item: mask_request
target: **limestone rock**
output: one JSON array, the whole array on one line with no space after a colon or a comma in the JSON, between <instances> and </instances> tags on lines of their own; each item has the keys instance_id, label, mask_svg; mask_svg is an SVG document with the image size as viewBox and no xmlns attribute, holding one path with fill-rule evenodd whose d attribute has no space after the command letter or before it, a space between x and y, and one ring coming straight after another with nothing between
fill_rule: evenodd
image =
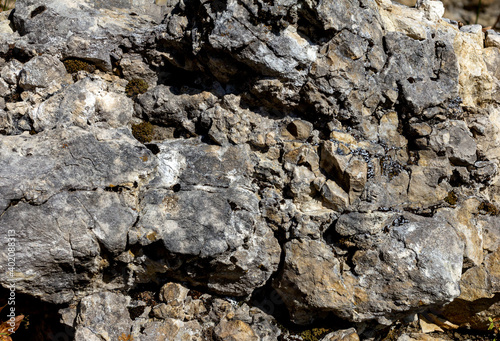
<instances>
[{"instance_id":1,"label":"limestone rock","mask_svg":"<svg viewBox=\"0 0 500 341\"><path fill-rule=\"evenodd\" d=\"M17 255L16 283L19 291L47 303L68 304L62 318L81 340L116 339L124 333L138 340L277 339L280 331L270 314L280 315L285 307L296 324L322 323L321 317L338 317L354 323L387 324L428 309L442 309L442 314L460 326L477 328L498 310L500 242L497 213L500 206L500 56L493 31L484 35L479 25L463 26L441 18L443 7L439 1L419 1L414 9L388 1L343 0L333 1L258 0L195 2L172 0L87 0L77 3L66 0L17 0L15 11L0 16L0 231L16 230L19 243L28 246ZM95 71L68 74L61 62L74 59L90 63ZM146 93L125 96L127 82L138 77L150 85ZM139 122L155 127L144 145L136 139ZM334 333L330 338L370 338L359 327L360 335L351 330ZM101 320L89 310L103 306L110 312ZM145 283L154 291L147 300L138 293ZM8 286L7 270L0 272L0 284ZM2 270L8 259L5 250L0 255ZM411 332L399 338L424 338Z\"/></svg>"},{"instance_id":2,"label":"limestone rock","mask_svg":"<svg viewBox=\"0 0 500 341\"><path fill-rule=\"evenodd\" d=\"M238 320L234 320L228 322L222 321L214 330L216 338L219 340L238 341L256 341L260 339L247 324L242 321Z\"/></svg>"},{"instance_id":3,"label":"limestone rock","mask_svg":"<svg viewBox=\"0 0 500 341\"><path fill-rule=\"evenodd\" d=\"M355 329L353 328L349 328L351 329L341 330L330 333L324 337L323 337L321 341L359 341L359 337Z\"/></svg>"},{"instance_id":4,"label":"limestone rock","mask_svg":"<svg viewBox=\"0 0 500 341\"><path fill-rule=\"evenodd\" d=\"M66 88L46 101L35 106L30 113L30 117L33 121L33 124L36 131L48 130L57 127L64 127L75 125L85 129L92 125L117 128L126 126L132 117L133 113L133 102L123 94L119 94L111 91L106 91L108 87L102 80L94 80L86 78Z\"/></svg>"},{"instance_id":5,"label":"limestone rock","mask_svg":"<svg viewBox=\"0 0 500 341\"><path fill-rule=\"evenodd\" d=\"M117 339L123 335L129 335L131 320L127 309L128 297L110 292L105 292L88 296L82 299L79 306L79 312L77 316L78 326L75 335L75 340L82 341L94 338L98 340L104 338L113 339Z\"/></svg>"},{"instance_id":6,"label":"limestone rock","mask_svg":"<svg viewBox=\"0 0 500 341\"><path fill-rule=\"evenodd\" d=\"M52 85L57 85L61 86L66 80L67 72L62 62L58 59L54 57L46 55L36 56L24 65L20 73L19 86L25 90L32 90L38 88L47 88Z\"/></svg>"},{"instance_id":7,"label":"limestone rock","mask_svg":"<svg viewBox=\"0 0 500 341\"><path fill-rule=\"evenodd\" d=\"M283 275L273 283L292 313L292 321L303 324L309 323L315 316L322 316L329 312L356 322L377 318L382 323L401 313L408 314L415 306L412 301L431 305L438 302L451 301L460 294L459 286L462 264L463 243L453 229L445 223L431 219L420 219L414 222L404 222L391 225L388 232L380 232L372 238L362 233L351 243L359 248L354 254L353 259L354 268L350 268L345 262L336 257L335 249L320 241L296 240L287 243L285 250L285 265ZM387 282L380 282L378 278L386 278ZM395 301L399 302L396 307Z\"/></svg>"},{"instance_id":8,"label":"limestone rock","mask_svg":"<svg viewBox=\"0 0 500 341\"><path fill-rule=\"evenodd\" d=\"M199 257L210 259L210 263L200 267L196 270L190 266L190 276L186 275L181 268L176 275L183 279L206 285L211 289L221 293L232 295L242 295L250 293L253 289L264 284L278 264L280 251L278 244L271 231L258 216L258 198L249 188L251 165L248 161L248 152L245 148L205 146L193 140L189 143L164 142L157 157L160 161L160 174L150 185L158 184L161 188L151 188L144 193L141 203L142 214L133 230L129 233L129 243L146 246L156 241L161 241L168 252L186 257ZM207 272L207 266L212 270Z\"/></svg>"}]
</instances>

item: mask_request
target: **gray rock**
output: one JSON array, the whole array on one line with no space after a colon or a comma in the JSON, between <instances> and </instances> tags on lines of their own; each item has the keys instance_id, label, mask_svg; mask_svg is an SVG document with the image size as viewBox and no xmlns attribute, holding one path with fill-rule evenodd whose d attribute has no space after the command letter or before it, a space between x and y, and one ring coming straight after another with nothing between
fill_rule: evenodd
<instances>
[{"instance_id":1,"label":"gray rock","mask_svg":"<svg viewBox=\"0 0 500 341\"><path fill-rule=\"evenodd\" d=\"M116 255L125 250L127 242L127 233L135 222L137 215L129 198L125 195L99 190L89 191L63 192L55 195L39 206L33 206L24 202L11 205L0 219L0 227L1 231L15 230L19 251L15 261L19 271L16 288L21 292L27 292L48 302L61 303L70 301L73 296L92 282L99 282L101 266L100 253L105 250ZM4 286L9 278L2 275L1 281ZM21 251L20 246L30 251ZM0 257L5 258L3 253Z\"/></svg>"},{"instance_id":2,"label":"gray rock","mask_svg":"<svg viewBox=\"0 0 500 341\"><path fill-rule=\"evenodd\" d=\"M419 1L419 10L381 1L349 0L332 1L254 0L197 3L172 0L86 0L76 4L67 0L18 0L10 21L5 13L0 14L0 111L0 230L15 229L26 249L19 252L18 290L51 303L79 305L85 310L67 308L62 319L77 330L77 340L115 339L126 333L138 340L241 339L277 340L280 332L268 314L245 303L194 292L180 283L215 294L257 298L271 277L294 321L303 325L330 314L352 321L386 324L429 307L437 308L459 296L455 303L469 311L474 302L490 302L499 288L499 242L494 214L498 205L499 129L498 54L491 31L485 44L479 27L458 28L439 20L443 8L438 1ZM161 305L145 299L131 302L129 308L145 308L133 322L126 314L129 299L108 290L135 290L144 284L160 286L170 281L159 294ZM81 58L97 66L96 72L68 75L60 62L68 58ZM143 145L131 136L130 125L143 121L154 124L153 142ZM129 98L123 93L128 79L144 78L151 88L145 93ZM106 307L112 316L97 321L99 307ZM484 312L473 318L476 326L484 322ZM5 288L8 282L3 270L0 282ZM0 253L0 263L6 264L6 253Z\"/></svg>"},{"instance_id":3,"label":"gray rock","mask_svg":"<svg viewBox=\"0 0 500 341\"><path fill-rule=\"evenodd\" d=\"M112 70L111 56L120 52L118 46L122 38L136 35L140 32L144 33L152 29L153 17L158 18L160 7L144 1L131 3L118 0L114 1L90 1L81 3L77 5L70 1L42 0L44 1L21 0L16 3L16 9L13 16L13 21L16 28L20 33L41 51L55 53L56 51L63 52L65 57L74 57L83 58L91 61L104 70ZM110 10L114 10L113 14L109 16Z\"/></svg>"},{"instance_id":4,"label":"gray rock","mask_svg":"<svg viewBox=\"0 0 500 341\"><path fill-rule=\"evenodd\" d=\"M64 83L67 74L66 69L62 62L58 59L54 57L46 55L36 56L24 65L20 73L19 86L25 90L33 90L37 88L46 88L55 83L60 83L57 85Z\"/></svg>"},{"instance_id":5,"label":"gray rock","mask_svg":"<svg viewBox=\"0 0 500 341\"><path fill-rule=\"evenodd\" d=\"M437 153L441 153L445 152L449 158L452 164L461 165L472 165L476 160L476 143L464 121L458 121L450 120L439 126L432 132L429 142L432 149Z\"/></svg>"},{"instance_id":6,"label":"gray rock","mask_svg":"<svg viewBox=\"0 0 500 341\"><path fill-rule=\"evenodd\" d=\"M3 156L0 163L0 176L1 200L7 204L2 205L2 210L7 207L9 201L22 199L38 205L44 202L55 194L65 190L93 190L97 188L107 188L111 186L123 186L131 188L137 183L143 182L156 166L156 160L152 158L152 153L146 148L130 136L129 132L125 130L106 130L96 129L90 132L74 127L63 129L57 129L48 131L35 135L6 136L2 138L1 152ZM16 171L11 170L15 164ZM37 146L36 150L33 145Z\"/></svg>"},{"instance_id":7,"label":"gray rock","mask_svg":"<svg viewBox=\"0 0 500 341\"><path fill-rule=\"evenodd\" d=\"M130 335L132 321L131 320L127 308L130 298L117 293L107 292L103 292L85 297L80 301L77 318L78 324L75 335L75 341L98 340L105 338L112 339L117 339L123 335Z\"/></svg>"},{"instance_id":8,"label":"gray rock","mask_svg":"<svg viewBox=\"0 0 500 341\"><path fill-rule=\"evenodd\" d=\"M359 336L354 328L349 328L351 329L340 330L330 333L321 339L321 341L358 341L360 340Z\"/></svg>"},{"instance_id":9,"label":"gray rock","mask_svg":"<svg viewBox=\"0 0 500 341\"><path fill-rule=\"evenodd\" d=\"M355 322L378 319L379 323L386 324L400 316L419 310L422 305L442 304L451 301L460 294L459 283L461 275L464 245L452 227L439 220L418 218L417 221L389 227L389 232L381 232L372 237L368 234L362 233L354 238L351 245L359 248L353 255L351 268L340 258L336 257L336 251L323 242L311 240L292 240L285 245L285 263L282 275L274 281L274 286L289 309L293 321L302 324L310 323L313 318L324 316L329 312Z\"/></svg>"},{"instance_id":10,"label":"gray rock","mask_svg":"<svg viewBox=\"0 0 500 341\"><path fill-rule=\"evenodd\" d=\"M133 103L131 99L122 94L109 91L106 83L100 79L94 80L88 78L84 78L76 83L67 87L47 100L37 105L31 110L30 115L35 131L41 131L51 129L58 127L66 127L75 125L85 129L90 128L90 125L106 128L117 128L126 126L132 117L133 113Z\"/></svg>"},{"instance_id":11,"label":"gray rock","mask_svg":"<svg viewBox=\"0 0 500 341\"><path fill-rule=\"evenodd\" d=\"M240 296L251 293L255 288L263 285L278 265L280 251L278 244L271 231L258 215L258 197L251 190L249 174L252 168L246 148L205 146L192 140L181 143L177 141L163 143L157 156L159 160L159 176L151 181L150 186L157 185L165 189L151 188L145 192L141 201L141 215L135 227L129 234L129 243L146 246L156 241L161 241L167 251L180 256L199 257L210 260L209 264L198 269L191 267L189 276L184 272L188 269L179 269L174 275L224 294Z\"/></svg>"},{"instance_id":12,"label":"gray rock","mask_svg":"<svg viewBox=\"0 0 500 341\"><path fill-rule=\"evenodd\" d=\"M0 74L3 80L9 84L13 85L17 85L19 78L21 72L23 68L23 64L18 61L14 59L6 64L2 69Z\"/></svg>"},{"instance_id":13,"label":"gray rock","mask_svg":"<svg viewBox=\"0 0 500 341\"><path fill-rule=\"evenodd\" d=\"M336 232L343 236L351 236L359 234L376 234L381 232L386 227L391 225L396 218L396 214L389 212L376 212L366 213L352 212L341 216L337 221L335 227Z\"/></svg>"}]
</instances>

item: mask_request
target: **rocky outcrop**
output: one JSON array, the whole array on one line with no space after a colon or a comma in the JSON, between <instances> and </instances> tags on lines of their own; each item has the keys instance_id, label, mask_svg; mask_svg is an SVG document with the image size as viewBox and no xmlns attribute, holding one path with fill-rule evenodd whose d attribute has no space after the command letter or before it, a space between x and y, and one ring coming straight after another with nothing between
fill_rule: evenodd
<instances>
[{"instance_id":1,"label":"rocky outcrop","mask_svg":"<svg viewBox=\"0 0 500 341\"><path fill-rule=\"evenodd\" d=\"M212 2L152 1L87 1L18 0L14 12L0 17L0 189L0 230L16 230L17 246L15 279L17 290L51 304L68 306L61 311L64 323L74 328L76 341L134 336L134 340L156 340L169 335L176 340L274 340L287 333L270 315L282 319L284 307L293 324L306 325L332 320L348 322L343 331L317 331L326 340L360 338L355 330L369 334L369 324L387 325L430 309L456 325L477 328L498 311L500 175L500 53L496 31L482 32L480 25L462 26L442 18L442 3L425 0L415 9L387 1L219 1ZM279 298L268 311L254 302L272 292ZM159 291L159 301L134 296L148 285ZM2 270L0 282L6 288L11 278ZM2 249L0 266L4 271L8 255ZM101 320L98 310L111 311Z\"/></svg>"}]
</instances>

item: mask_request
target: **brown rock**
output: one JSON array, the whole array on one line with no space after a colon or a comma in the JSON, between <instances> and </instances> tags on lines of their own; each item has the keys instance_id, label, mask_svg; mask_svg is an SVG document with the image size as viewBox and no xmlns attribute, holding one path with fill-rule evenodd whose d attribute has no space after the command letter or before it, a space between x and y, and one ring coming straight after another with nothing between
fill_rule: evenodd
<instances>
[{"instance_id":1,"label":"brown rock","mask_svg":"<svg viewBox=\"0 0 500 341\"><path fill-rule=\"evenodd\" d=\"M287 128L288 132L297 139L300 140L306 140L310 136L313 129L313 125L309 122L301 120L295 120L288 124Z\"/></svg>"},{"instance_id":2,"label":"brown rock","mask_svg":"<svg viewBox=\"0 0 500 341\"><path fill-rule=\"evenodd\" d=\"M187 297L188 289L177 283L166 283L161 289L159 296L160 300L170 305L175 306L182 305Z\"/></svg>"},{"instance_id":3,"label":"brown rock","mask_svg":"<svg viewBox=\"0 0 500 341\"><path fill-rule=\"evenodd\" d=\"M340 330L330 333L324 337L321 341L358 341L360 340L358 335L355 329L353 328L352 328L344 330Z\"/></svg>"},{"instance_id":4,"label":"brown rock","mask_svg":"<svg viewBox=\"0 0 500 341\"><path fill-rule=\"evenodd\" d=\"M232 321L223 321L216 327L214 331L216 340L225 341L257 341L260 339L258 337L249 325L244 322L240 320L236 320Z\"/></svg>"},{"instance_id":5,"label":"brown rock","mask_svg":"<svg viewBox=\"0 0 500 341\"><path fill-rule=\"evenodd\" d=\"M347 193L336 183L331 180L327 180L321 189L321 194L328 207L331 206L333 210L341 211L345 209L349 204L349 197Z\"/></svg>"}]
</instances>

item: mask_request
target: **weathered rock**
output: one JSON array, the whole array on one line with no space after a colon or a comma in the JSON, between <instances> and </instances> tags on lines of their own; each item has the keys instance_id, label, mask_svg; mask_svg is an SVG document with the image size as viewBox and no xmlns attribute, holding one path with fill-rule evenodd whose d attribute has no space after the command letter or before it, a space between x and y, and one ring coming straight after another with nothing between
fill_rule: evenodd
<instances>
[{"instance_id":1,"label":"weathered rock","mask_svg":"<svg viewBox=\"0 0 500 341\"><path fill-rule=\"evenodd\" d=\"M48 88L51 86L59 88L69 81L67 72L62 62L58 59L54 57L46 55L36 56L24 65L20 73L19 86L25 90L35 90L38 88Z\"/></svg>"},{"instance_id":2,"label":"weathered rock","mask_svg":"<svg viewBox=\"0 0 500 341\"><path fill-rule=\"evenodd\" d=\"M98 340L104 338L113 339L117 339L123 335L130 335L130 327L132 322L129 315L127 308L130 298L122 295L110 292L101 292L103 293L94 294L86 297L81 300L76 320L78 325L75 335L75 341L93 340L92 339Z\"/></svg>"},{"instance_id":3,"label":"weathered rock","mask_svg":"<svg viewBox=\"0 0 500 341\"><path fill-rule=\"evenodd\" d=\"M6 64L2 69L0 74L3 80L9 84L13 85L17 85L23 66L23 64L18 61L14 59Z\"/></svg>"},{"instance_id":4,"label":"weathered rock","mask_svg":"<svg viewBox=\"0 0 500 341\"><path fill-rule=\"evenodd\" d=\"M349 198L347 193L339 186L335 182L331 180L327 180L321 188L321 194L328 207L329 206L336 211L343 211L349 204Z\"/></svg>"},{"instance_id":5,"label":"weathered rock","mask_svg":"<svg viewBox=\"0 0 500 341\"><path fill-rule=\"evenodd\" d=\"M133 102L123 94L107 91L108 86L101 80L94 80L86 78L66 88L46 101L37 105L31 110L30 114L35 130L40 131L51 129L58 127L65 127L73 125L88 129L90 125L117 128L126 126L132 117L133 113Z\"/></svg>"},{"instance_id":6,"label":"weathered rock","mask_svg":"<svg viewBox=\"0 0 500 341\"><path fill-rule=\"evenodd\" d=\"M415 9L386 1L243 1L215 2L86 0L77 4L64 0L18 0L13 15L0 14L0 212L0 230L14 229L27 251L18 252L17 290L47 302L109 308L112 316L100 321L89 312L68 308L64 315L65 323L76 329L78 340L116 339L122 335L113 323L130 308L135 318L122 319L123 334L139 340L277 339L280 332L269 315L247 304L191 291L181 284L167 283L156 298L134 300L107 291L118 289L135 293L144 283L158 288L171 279L217 295L248 297L266 296L270 277L294 321L303 325L332 314L351 321L389 324L402 317L453 301L442 313L460 325L477 327L498 310L500 240L498 233L500 142L500 56L493 31L484 36L479 25L462 26L442 18L443 7L439 1L419 1ZM150 88L145 93L124 95L128 80L144 79ZM62 63L90 62L92 70L68 74ZM355 339L359 336L352 330L330 336ZM154 127L144 140L138 132L141 126ZM0 282L5 287L8 283L5 270ZM412 332L400 338L421 338ZM4 265L8 255L0 252Z\"/></svg>"},{"instance_id":7,"label":"weathered rock","mask_svg":"<svg viewBox=\"0 0 500 341\"><path fill-rule=\"evenodd\" d=\"M241 341L255 341L259 340L258 336L254 332L247 324L242 321L238 320L231 321L223 321L214 329L216 340Z\"/></svg>"},{"instance_id":8,"label":"weathered rock","mask_svg":"<svg viewBox=\"0 0 500 341\"><path fill-rule=\"evenodd\" d=\"M282 277L274 282L275 287L291 311L293 321L304 324L309 322L316 316L322 316L329 312L356 322L377 318L382 324L400 314L407 314L420 305L430 305L451 300L460 294L459 283L462 266L463 243L452 227L441 221L420 219L411 223L403 222L387 227L389 232L380 232L371 238L366 234L358 234L351 244L359 247L352 257L353 269L337 257L335 250L321 241L293 240L285 245L285 263ZM380 278L386 279L381 283Z\"/></svg>"},{"instance_id":9,"label":"weathered rock","mask_svg":"<svg viewBox=\"0 0 500 341\"><path fill-rule=\"evenodd\" d=\"M323 337L321 341L359 341L359 337L355 329L353 328L349 328L351 329L341 330L330 333L324 337Z\"/></svg>"},{"instance_id":10,"label":"weathered rock","mask_svg":"<svg viewBox=\"0 0 500 341\"><path fill-rule=\"evenodd\" d=\"M265 283L278 264L280 251L272 232L258 216L258 197L251 191L249 173L252 167L248 160L248 152L247 148L205 146L191 139L191 142L163 142L158 155L160 175L149 184L156 184L161 188L152 188L144 193L141 202L142 214L133 230L129 235L129 243L146 246L156 241L161 241L168 252L179 255L209 259L209 263L196 270L190 266L190 275L182 274L182 270L176 275L184 279L208 286L211 290L230 295L245 295Z\"/></svg>"},{"instance_id":11,"label":"weathered rock","mask_svg":"<svg viewBox=\"0 0 500 341\"><path fill-rule=\"evenodd\" d=\"M430 147L437 153L446 153L452 164L459 165L472 165L476 160L476 143L464 121L447 121L442 125L438 125L431 135L430 138Z\"/></svg>"},{"instance_id":12,"label":"weathered rock","mask_svg":"<svg viewBox=\"0 0 500 341\"><path fill-rule=\"evenodd\" d=\"M111 56L115 57L121 53L118 47L123 38L140 39L138 32L145 33L151 30L154 16L160 20L162 7L142 1L132 3L120 1L93 1L85 2L77 6L69 1L58 1L48 0L40 1L22 0L17 2L13 18L15 26L23 36L29 39L30 43L35 45L38 51L44 51L53 53L59 50L66 57L77 57L91 61L104 70L112 70Z\"/></svg>"},{"instance_id":13,"label":"weathered rock","mask_svg":"<svg viewBox=\"0 0 500 341\"><path fill-rule=\"evenodd\" d=\"M151 173L156 165L156 160L152 158L152 153L130 136L126 130L105 130L97 129L90 132L74 127L52 130L36 135L28 135L10 136L2 138L2 160L0 167L2 191L1 195L2 209L8 208L9 202L22 199L37 204L41 204L58 192L65 190L93 190L97 188L103 189L113 186L124 186L133 187L135 183L141 182ZM16 172L11 171L12 164L18 167ZM37 149L33 149L33 144L37 145Z\"/></svg>"}]
</instances>

